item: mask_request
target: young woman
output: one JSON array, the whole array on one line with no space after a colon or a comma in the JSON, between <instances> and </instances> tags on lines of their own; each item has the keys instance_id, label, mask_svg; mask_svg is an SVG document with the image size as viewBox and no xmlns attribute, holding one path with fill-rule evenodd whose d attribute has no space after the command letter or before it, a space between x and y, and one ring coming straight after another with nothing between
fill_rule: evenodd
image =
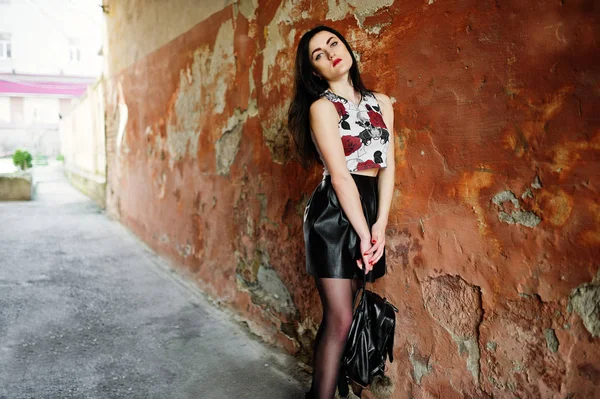
<instances>
[{"instance_id":1,"label":"young woman","mask_svg":"<svg viewBox=\"0 0 600 399\"><path fill-rule=\"evenodd\" d=\"M372 282L385 274L385 233L394 185L393 107L388 96L367 90L361 80L357 63L349 44L339 32L326 26L319 26L303 34L298 46L295 65L295 94L289 109L288 124L305 167L313 160L324 165L323 179L311 196L304 213L304 232L307 273L314 277L323 307L323 317L315 340L313 381L306 398L332 399L340 377L340 388L345 381L344 373L340 373L342 355L352 321L353 295L362 283L363 273L367 273L367 280Z\"/></svg>"}]
</instances>

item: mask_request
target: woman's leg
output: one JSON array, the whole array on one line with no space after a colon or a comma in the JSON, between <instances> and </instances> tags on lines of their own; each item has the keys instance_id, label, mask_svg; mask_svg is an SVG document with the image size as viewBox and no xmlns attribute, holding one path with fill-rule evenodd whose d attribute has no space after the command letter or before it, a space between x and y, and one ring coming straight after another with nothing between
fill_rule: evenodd
<instances>
[{"instance_id":1,"label":"woman's leg","mask_svg":"<svg viewBox=\"0 0 600 399\"><path fill-rule=\"evenodd\" d=\"M323 318L317 336L315 344L313 382L312 380L311 393L315 399L331 399L334 395L340 369L341 359L352 321L353 282L351 279L329 278L315 278L316 283L323 307Z\"/></svg>"},{"instance_id":2,"label":"woman's leg","mask_svg":"<svg viewBox=\"0 0 600 399\"><path fill-rule=\"evenodd\" d=\"M340 373L338 377L338 385L339 397L343 398L347 397L349 393L349 386L346 371L342 366L340 369ZM352 280L352 297L353 299L352 306L354 306L354 301L355 295L357 291L363 284L363 279L357 278ZM360 397L360 394L362 390L358 391L357 389L353 388L354 393Z\"/></svg>"}]
</instances>

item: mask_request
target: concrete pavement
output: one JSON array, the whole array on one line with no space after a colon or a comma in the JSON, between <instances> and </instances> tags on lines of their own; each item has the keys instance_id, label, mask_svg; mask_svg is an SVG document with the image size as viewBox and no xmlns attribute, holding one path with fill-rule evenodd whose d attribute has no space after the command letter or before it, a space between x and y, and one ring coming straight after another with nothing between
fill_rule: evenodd
<instances>
[{"instance_id":1,"label":"concrete pavement","mask_svg":"<svg viewBox=\"0 0 600 399\"><path fill-rule=\"evenodd\" d=\"M229 316L216 308L191 284L169 269L167 265L119 223L109 220L95 204L68 184L59 165L34 168L34 179L38 182L34 202L0 202L0 399L43 398L167 398L171 399L286 398L302 398L308 376L299 370L294 359L259 342Z\"/></svg>"}]
</instances>

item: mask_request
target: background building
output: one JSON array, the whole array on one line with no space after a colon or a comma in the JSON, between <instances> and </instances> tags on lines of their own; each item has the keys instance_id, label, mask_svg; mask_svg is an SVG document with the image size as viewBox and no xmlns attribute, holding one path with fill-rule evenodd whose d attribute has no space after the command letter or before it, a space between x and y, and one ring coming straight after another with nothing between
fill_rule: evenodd
<instances>
[{"instance_id":1,"label":"background building","mask_svg":"<svg viewBox=\"0 0 600 399\"><path fill-rule=\"evenodd\" d=\"M96 80L102 70L102 12L97 1L45 0L0 0L0 156L9 155L18 148L28 149L33 155L57 156L61 151L58 129L59 119L69 112L72 99L84 93L88 85Z\"/></svg>"}]
</instances>

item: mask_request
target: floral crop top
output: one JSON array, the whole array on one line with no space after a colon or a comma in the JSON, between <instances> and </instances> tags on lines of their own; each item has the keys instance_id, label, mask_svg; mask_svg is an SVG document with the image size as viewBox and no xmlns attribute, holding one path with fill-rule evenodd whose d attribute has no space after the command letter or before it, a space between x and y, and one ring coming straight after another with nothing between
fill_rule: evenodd
<instances>
[{"instance_id":1,"label":"floral crop top","mask_svg":"<svg viewBox=\"0 0 600 399\"><path fill-rule=\"evenodd\" d=\"M390 134L384 122L379 105L374 95L370 92L362 98L361 102L357 105L327 89L321 94L333 103L340 117L338 127L344 150L348 171L353 172L374 168L385 168ZM329 175L329 172L323 161L324 168L323 175ZM322 162L323 158L317 147Z\"/></svg>"}]
</instances>

